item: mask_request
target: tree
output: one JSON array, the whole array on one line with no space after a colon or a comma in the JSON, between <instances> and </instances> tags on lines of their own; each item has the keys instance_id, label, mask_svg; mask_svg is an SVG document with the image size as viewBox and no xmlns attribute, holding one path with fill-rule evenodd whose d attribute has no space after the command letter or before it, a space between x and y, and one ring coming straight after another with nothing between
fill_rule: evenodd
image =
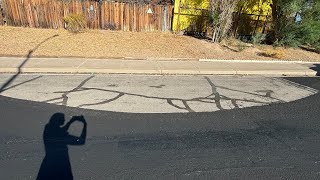
<instances>
[{"instance_id":1,"label":"tree","mask_svg":"<svg viewBox=\"0 0 320 180\"><path fill-rule=\"evenodd\" d=\"M273 42L277 42L281 40L284 36L286 31L286 27L294 22L294 18L297 12L298 12L302 5L304 0L272 0L272 4L271 5L272 9L273 27L273 32L272 39L273 37Z\"/></svg>"},{"instance_id":2,"label":"tree","mask_svg":"<svg viewBox=\"0 0 320 180\"><path fill-rule=\"evenodd\" d=\"M320 50L320 0L273 0L272 8L273 24L273 28L272 41L277 44L289 46L293 46L304 45L310 46Z\"/></svg>"},{"instance_id":3,"label":"tree","mask_svg":"<svg viewBox=\"0 0 320 180\"><path fill-rule=\"evenodd\" d=\"M210 0L210 6L209 10L210 14L210 21L212 25L213 29L213 34L212 41L215 42L220 42L227 34L230 30L232 25L233 17L233 13L239 0Z\"/></svg>"}]
</instances>

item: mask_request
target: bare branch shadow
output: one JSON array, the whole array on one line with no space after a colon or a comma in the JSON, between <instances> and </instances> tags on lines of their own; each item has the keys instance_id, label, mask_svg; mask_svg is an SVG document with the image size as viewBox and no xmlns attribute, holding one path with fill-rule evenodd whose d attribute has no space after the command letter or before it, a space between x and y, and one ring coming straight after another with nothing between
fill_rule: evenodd
<instances>
[{"instance_id":1,"label":"bare branch shadow","mask_svg":"<svg viewBox=\"0 0 320 180\"><path fill-rule=\"evenodd\" d=\"M26 59L24 59L22 63L17 67L17 72L0 87L0 94L5 91L8 86L17 78L22 71L21 70L23 66L27 63L32 56L32 55L41 45L50 40L60 35L57 34L47 38L41 42L28 52L27 57L26 55Z\"/></svg>"},{"instance_id":2,"label":"bare branch shadow","mask_svg":"<svg viewBox=\"0 0 320 180\"><path fill-rule=\"evenodd\" d=\"M31 79L25 81L11 86L3 89L2 92L6 91L10 89L12 89L24 84L28 83L32 81L34 81L41 78L42 77L44 76L38 76L36 77L35 77Z\"/></svg>"},{"instance_id":3,"label":"bare branch shadow","mask_svg":"<svg viewBox=\"0 0 320 180\"><path fill-rule=\"evenodd\" d=\"M188 112L195 112L195 110L190 107L188 103L203 103L212 104L220 110L225 110L222 106L221 101L229 101L234 109L242 108L240 104L243 102L261 104L265 105L284 102L283 100L273 97L272 96L272 91L266 90L257 91L257 93L238 90L216 85L212 81L209 77L204 77L210 86L212 91L209 95L192 98L179 98L150 96L148 95L132 93L121 91L116 90L93 87L85 87L85 84L95 76L90 76L85 79L76 87L71 90L62 91L58 91L54 92L62 95L56 98L49 99L41 102L67 105L69 94L78 92L89 91L98 91L112 93L116 95L113 97L104 99L104 100L92 103L81 104L81 105L76 106L81 108L90 106L101 105L113 102L124 96L128 96L144 98L149 99L162 100L166 101L168 105L169 105L180 110L184 110ZM218 88L240 93L242 93L256 97L262 100L229 97L221 94L218 92ZM273 101L271 102L267 102L263 100ZM177 105L177 103L182 103L182 105ZM154 86L148 86L151 87L156 87Z\"/></svg>"},{"instance_id":4,"label":"bare branch shadow","mask_svg":"<svg viewBox=\"0 0 320 180\"><path fill-rule=\"evenodd\" d=\"M109 99L106 100L101 102L88 104L84 104L77 106L79 107L88 106L92 106L97 105L106 104L110 102L114 101L118 99L124 95L126 94L123 93L119 93L116 97Z\"/></svg>"},{"instance_id":5,"label":"bare branch shadow","mask_svg":"<svg viewBox=\"0 0 320 180\"><path fill-rule=\"evenodd\" d=\"M61 97L50 99L45 101L43 101L47 103L58 100L62 100L58 102L55 103L57 104L61 103L62 105L66 106L68 102L68 97L69 99L68 95L73 92L78 92L82 90L82 86L86 83L91 79L95 77L93 76L94 75L90 76L84 80L76 87L69 91L65 91L61 96Z\"/></svg>"}]
</instances>

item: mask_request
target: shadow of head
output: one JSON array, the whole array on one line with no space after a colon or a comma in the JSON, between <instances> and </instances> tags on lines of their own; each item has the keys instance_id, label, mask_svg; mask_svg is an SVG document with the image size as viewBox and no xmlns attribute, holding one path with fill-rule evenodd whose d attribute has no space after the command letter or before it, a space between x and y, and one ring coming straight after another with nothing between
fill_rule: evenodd
<instances>
[{"instance_id":1,"label":"shadow of head","mask_svg":"<svg viewBox=\"0 0 320 180\"><path fill-rule=\"evenodd\" d=\"M320 64L314 64L314 66L309 69L311 69L315 71L316 71L316 76L320 76Z\"/></svg>"},{"instance_id":2,"label":"shadow of head","mask_svg":"<svg viewBox=\"0 0 320 180\"><path fill-rule=\"evenodd\" d=\"M52 115L49 121L49 125L54 127L58 127L62 126L65 122L65 115L62 113L56 113Z\"/></svg>"}]
</instances>

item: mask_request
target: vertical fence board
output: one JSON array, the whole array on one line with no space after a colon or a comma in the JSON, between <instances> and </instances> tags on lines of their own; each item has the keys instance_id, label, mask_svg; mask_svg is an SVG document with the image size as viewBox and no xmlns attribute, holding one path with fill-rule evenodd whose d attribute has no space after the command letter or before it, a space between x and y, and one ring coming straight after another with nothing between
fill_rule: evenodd
<instances>
[{"instance_id":1,"label":"vertical fence board","mask_svg":"<svg viewBox=\"0 0 320 180\"><path fill-rule=\"evenodd\" d=\"M103 5L103 11L101 12L103 12L102 16L104 17L103 24L102 28L104 29L106 27L108 20L109 16L108 18L108 12L107 14L108 10L108 7L106 6L107 2L105 1L104 0L102 7Z\"/></svg>"},{"instance_id":2,"label":"vertical fence board","mask_svg":"<svg viewBox=\"0 0 320 180\"><path fill-rule=\"evenodd\" d=\"M140 32L140 27L139 29L140 25L139 19L140 17L140 10L139 12L140 8L140 5L139 4L135 4L135 22L134 20L135 24L135 31Z\"/></svg>"},{"instance_id":3,"label":"vertical fence board","mask_svg":"<svg viewBox=\"0 0 320 180\"><path fill-rule=\"evenodd\" d=\"M120 3L120 15L119 13L120 17L119 19L120 23L120 30L123 30L124 28L124 21L123 23L124 15L124 4L122 3Z\"/></svg>"},{"instance_id":4,"label":"vertical fence board","mask_svg":"<svg viewBox=\"0 0 320 180\"><path fill-rule=\"evenodd\" d=\"M129 12L128 23L129 26L128 31L133 31L133 4L131 3L127 5L130 6L128 8Z\"/></svg>"},{"instance_id":5,"label":"vertical fence board","mask_svg":"<svg viewBox=\"0 0 320 180\"><path fill-rule=\"evenodd\" d=\"M126 6L125 11L125 16L126 14L125 19L125 31L130 31L130 27L129 29L130 25L130 4L126 3L128 4L125 4L125 8Z\"/></svg>"},{"instance_id":6,"label":"vertical fence board","mask_svg":"<svg viewBox=\"0 0 320 180\"><path fill-rule=\"evenodd\" d=\"M13 21L15 25L21 26L22 25L18 23L17 19L20 19L16 16L20 16L19 15L17 8L17 3L15 4L13 4L14 16L14 17Z\"/></svg>"},{"instance_id":7,"label":"vertical fence board","mask_svg":"<svg viewBox=\"0 0 320 180\"><path fill-rule=\"evenodd\" d=\"M117 28L115 27L114 14L114 4L110 3L109 4L110 13L109 11L110 23L110 27L111 25L113 29Z\"/></svg>"},{"instance_id":8,"label":"vertical fence board","mask_svg":"<svg viewBox=\"0 0 320 180\"><path fill-rule=\"evenodd\" d=\"M144 23L143 25L144 21L144 15L143 17L144 5L143 7L140 3L139 6L139 18L138 16L139 26L138 24L139 31L144 31L144 26L143 28Z\"/></svg>"},{"instance_id":9,"label":"vertical fence board","mask_svg":"<svg viewBox=\"0 0 320 180\"><path fill-rule=\"evenodd\" d=\"M134 7L133 12L133 30L131 31L137 31L137 20L136 22L137 16L137 9L136 4L133 4Z\"/></svg>"}]
</instances>

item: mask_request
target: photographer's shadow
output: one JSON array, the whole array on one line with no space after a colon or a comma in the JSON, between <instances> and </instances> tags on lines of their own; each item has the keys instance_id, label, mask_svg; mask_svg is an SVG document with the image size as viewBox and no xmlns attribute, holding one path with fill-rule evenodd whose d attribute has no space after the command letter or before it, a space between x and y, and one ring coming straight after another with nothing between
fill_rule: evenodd
<instances>
[{"instance_id":1,"label":"photographer's shadow","mask_svg":"<svg viewBox=\"0 0 320 180\"><path fill-rule=\"evenodd\" d=\"M65 122L65 115L62 113L54 113L50 119L48 124L46 124L43 135L43 139L45 147L45 152L46 154L42 162L37 178L37 180L49 180L53 179L58 180L56 179L63 180L72 180L73 178L70 160L68 150L68 145L83 145L85 144L87 128L87 124L83 116L76 116L72 117L70 121L63 126ZM83 128L80 137L73 136L68 133L68 130L71 124L76 121L79 121L83 123Z\"/></svg>"}]
</instances>

